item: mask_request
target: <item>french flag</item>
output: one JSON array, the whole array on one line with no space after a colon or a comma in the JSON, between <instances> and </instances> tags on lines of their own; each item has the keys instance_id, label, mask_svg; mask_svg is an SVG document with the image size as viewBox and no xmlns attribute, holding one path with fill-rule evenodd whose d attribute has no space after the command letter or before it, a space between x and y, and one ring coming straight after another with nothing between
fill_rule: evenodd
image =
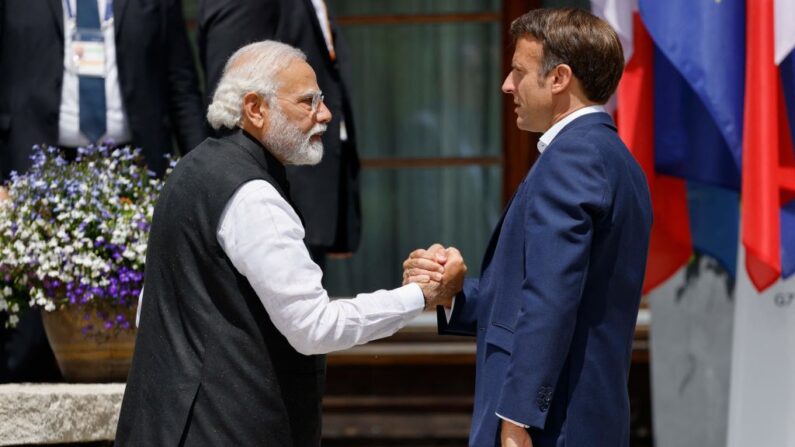
<instances>
[{"instance_id":1,"label":"french flag","mask_svg":"<svg viewBox=\"0 0 795 447\"><path fill-rule=\"evenodd\" d=\"M793 125L795 121L795 56L795 1L747 0L747 49L744 120L742 199L742 250L745 269L737 275L732 343L729 410L727 443L729 447L757 446L764 447L793 446L795 432L795 364L790 354L795 343L795 257L795 155L793 151Z\"/></svg>"},{"instance_id":2,"label":"french flag","mask_svg":"<svg viewBox=\"0 0 795 447\"><path fill-rule=\"evenodd\" d=\"M742 201L742 213L743 227L742 242L746 250L746 267L752 283L760 292L778 281L779 277L787 278L795 272L795 154L793 147L795 112L795 3L789 0L747 0L747 53L744 127Z\"/></svg>"},{"instance_id":3,"label":"french flag","mask_svg":"<svg viewBox=\"0 0 795 447\"><path fill-rule=\"evenodd\" d=\"M646 173L653 202L654 216L644 288L645 293L661 284L687 263L695 249L709 254L720 261L732 273L735 268L739 195L735 191L724 191L711 184L739 188L739 169L713 119L687 78L680 73L674 64L694 67L701 64L700 55L682 51L683 33L671 29L680 26L679 16L685 4L666 3L667 9L649 11L648 5L636 0L593 0L592 11L605 19L616 29L624 48L627 65L616 95L616 119L620 135ZM693 40L700 39L699 33L708 33L694 24L688 35ZM742 105L733 108L736 128L741 126ZM644 20L644 13L657 16L652 23L652 34ZM732 82L724 80L709 81L714 84L725 85ZM735 146L739 152L739 137L734 135ZM736 242L727 249L726 238ZM719 164L729 165L730 169L723 169ZM741 93L742 85L733 85Z\"/></svg>"},{"instance_id":4,"label":"french flag","mask_svg":"<svg viewBox=\"0 0 795 447\"><path fill-rule=\"evenodd\" d=\"M620 134L646 172L651 190L655 217L645 287L646 293L687 263L693 251L703 252L718 260L735 277L729 409L726 427L722 427L719 409L705 425L704 432L719 437L715 430L726 429L728 447L754 446L775 447L795 445L795 363L789 354L795 344L795 151L795 0L731 0L709 1L675 0L592 0L592 11L612 23L623 42L628 63L617 94L616 118ZM671 418L654 419L661 431L679 428L680 419L670 426ZM688 346L669 352L663 369L677 366L671 352L691 354ZM721 389L720 380L712 378L710 390ZM653 392L666 393L662 385Z\"/></svg>"},{"instance_id":5,"label":"french flag","mask_svg":"<svg viewBox=\"0 0 795 447\"><path fill-rule=\"evenodd\" d=\"M640 17L637 0L592 0L592 12L608 21L617 32L622 43L626 64L625 71L613 102L619 134L630 149L646 174L652 199L654 218L650 241L650 249L643 290L646 294L671 276L688 261L692 252L685 184L683 180L657 173L655 166L654 97L654 75L653 71L654 45Z\"/></svg>"},{"instance_id":6,"label":"french flag","mask_svg":"<svg viewBox=\"0 0 795 447\"><path fill-rule=\"evenodd\" d=\"M654 208L654 222L644 292L650 291L688 262L694 250L714 257L733 276L737 268L737 243L742 218L742 241L748 255L744 266L757 290L764 290L780 278L795 274L795 167L792 145L795 104L795 5L790 1L725 0L713 2L635 0L592 0L592 12L606 19L617 31L624 47L627 66L617 93L616 119L620 134L647 174Z\"/></svg>"}]
</instances>

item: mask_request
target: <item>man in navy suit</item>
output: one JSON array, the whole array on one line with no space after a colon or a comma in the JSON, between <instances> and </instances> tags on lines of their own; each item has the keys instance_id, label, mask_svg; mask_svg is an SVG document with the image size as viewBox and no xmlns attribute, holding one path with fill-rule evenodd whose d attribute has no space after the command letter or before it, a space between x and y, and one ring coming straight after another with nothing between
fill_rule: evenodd
<instances>
[{"instance_id":1,"label":"man in navy suit","mask_svg":"<svg viewBox=\"0 0 795 447\"><path fill-rule=\"evenodd\" d=\"M614 123L602 106L616 90L624 65L620 40L608 24L585 11L568 9L538 9L515 20L510 29L516 45L510 72L501 89L515 98L518 128L543 133L537 146L542 155L525 178L496 227L484 257L480 279L468 279L450 309L438 309L439 333L477 336L477 373L474 413L469 442L471 446L577 446L620 447L629 445L629 403L627 387L633 334L640 301L652 217L648 187L643 172L617 134ZM404 264L406 281L442 278L446 252L439 245L413 252Z\"/></svg>"}]
</instances>

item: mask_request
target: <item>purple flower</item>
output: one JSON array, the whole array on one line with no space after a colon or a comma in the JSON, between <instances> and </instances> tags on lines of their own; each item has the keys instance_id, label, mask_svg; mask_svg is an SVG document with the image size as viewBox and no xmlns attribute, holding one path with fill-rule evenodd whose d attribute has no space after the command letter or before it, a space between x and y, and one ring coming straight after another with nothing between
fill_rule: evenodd
<instances>
[{"instance_id":1,"label":"purple flower","mask_svg":"<svg viewBox=\"0 0 795 447\"><path fill-rule=\"evenodd\" d=\"M32 166L25 174L12 173L7 185L14 191L12 204L0 219L10 219L10 236L0 237L0 244L22 242L28 248L30 241L21 239L20 230L30 228L48 243L42 252L31 249L23 253L30 260L22 266L9 266L0 259L0 287L11 284L21 307L28 307L29 295L41 293L60 304L83 306L86 313L104 312L96 315L102 323L86 327L87 334L110 327L117 328L130 327L124 313L135 304L143 282L142 266L122 256L130 243L137 244L142 236L144 242L151 223L145 217L130 219L130 214L121 212L119 201L134 208L134 215L147 216L149 207L156 199L162 184L144 165L140 149L128 147L116 148L112 141L77 149L77 162L67 163L59 148L51 146L36 146L31 155ZM39 262L52 262L53 248L58 251L63 274L38 278ZM109 243L120 225L133 235L120 245ZM104 260L98 264L75 264L73 256L88 255ZM85 234L92 242L87 245L77 245L71 236L76 231ZM91 278L91 283L82 284L83 277ZM68 244L73 248L68 252L63 250ZM37 226L27 226L38 220ZM98 279L97 272L104 276Z\"/></svg>"}]
</instances>

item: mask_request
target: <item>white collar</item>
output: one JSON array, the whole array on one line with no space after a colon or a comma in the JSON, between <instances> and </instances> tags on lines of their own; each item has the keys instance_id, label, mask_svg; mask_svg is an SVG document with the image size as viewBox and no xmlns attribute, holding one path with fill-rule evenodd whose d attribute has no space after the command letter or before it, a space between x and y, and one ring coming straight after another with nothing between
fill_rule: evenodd
<instances>
[{"instance_id":1,"label":"white collar","mask_svg":"<svg viewBox=\"0 0 795 447\"><path fill-rule=\"evenodd\" d=\"M593 113L607 113L603 105L592 105L576 110L557 122L545 132L541 136L538 141L537 146L539 152L543 153L545 149L549 146L560 131L567 125L576 119L582 116Z\"/></svg>"}]
</instances>

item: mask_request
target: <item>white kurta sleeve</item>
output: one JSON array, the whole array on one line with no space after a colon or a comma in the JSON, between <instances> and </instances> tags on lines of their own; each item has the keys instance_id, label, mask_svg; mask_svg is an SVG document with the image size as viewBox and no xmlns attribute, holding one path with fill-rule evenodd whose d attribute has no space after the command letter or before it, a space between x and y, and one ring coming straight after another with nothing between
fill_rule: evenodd
<instances>
[{"instance_id":1,"label":"white kurta sleeve","mask_svg":"<svg viewBox=\"0 0 795 447\"><path fill-rule=\"evenodd\" d=\"M321 283L322 271L311 259L303 241L304 229L296 213L271 184L263 180L253 180L241 186L227 204L220 220L217 236L220 245L235 267L250 283L277 328L297 351L306 355L327 353L391 335L420 313L425 305L421 289L416 284L359 295L351 299L330 300Z\"/></svg>"}]
</instances>

